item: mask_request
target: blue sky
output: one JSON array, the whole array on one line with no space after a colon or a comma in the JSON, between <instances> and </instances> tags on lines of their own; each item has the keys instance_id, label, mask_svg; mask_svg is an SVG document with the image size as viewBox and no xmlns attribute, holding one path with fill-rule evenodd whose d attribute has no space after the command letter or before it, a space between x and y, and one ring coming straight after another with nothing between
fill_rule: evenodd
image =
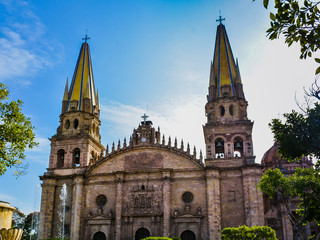
<instances>
[{"instance_id":1,"label":"blue sky","mask_svg":"<svg viewBox=\"0 0 320 240\"><path fill-rule=\"evenodd\" d=\"M27 175L16 179L13 175L13 169L0 178L0 200L7 201L27 213L38 209L39 201L37 187L40 183L39 176L43 174L48 166L50 147L49 138L54 135L59 124L62 97L67 77L71 79L83 37L88 31L96 87L99 91L101 110L101 127L102 143L106 145L130 135L133 129L139 125L141 115L145 112L149 115L155 127L160 126L161 132L167 136L181 138L200 149L204 150L202 127L206 120L204 112L209 76L209 68L212 58L218 15L221 10L234 55L238 58L246 97L249 103L248 117L255 122L253 137L256 162L260 162L264 152L273 144L272 135L267 125L272 119L296 107L294 99L295 94L301 102L303 98L303 86L310 86L314 79L315 63L311 60L299 60L298 46L286 47L282 39L270 42L266 37L265 31L269 24L269 12L264 9L260 1L242 0L209 1L201 0L184 0L90 1L77 0L33 1L0 0L0 80L9 86L11 100L20 98L24 101L23 112L30 117L34 126L39 147L27 153L29 167Z\"/></svg>"}]
</instances>

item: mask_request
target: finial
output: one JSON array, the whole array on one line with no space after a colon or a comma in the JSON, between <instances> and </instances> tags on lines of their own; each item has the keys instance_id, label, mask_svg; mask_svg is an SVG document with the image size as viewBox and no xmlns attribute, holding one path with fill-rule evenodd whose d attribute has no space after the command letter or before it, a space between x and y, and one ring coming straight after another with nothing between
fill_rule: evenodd
<instances>
[{"instance_id":1,"label":"finial","mask_svg":"<svg viewBox=\"0 0 320 240\"><path fill-rule=\"evenodd\" d=\"M194 145L193 156L196 157L196 147Z\"/></svg>"},{"instance_id":2,"label":"finial","mask_svg":"<svg viewBox=\"0 0 320 240\"><path fill-rule=\"evenodd\" d=\"M120 139L119 138L118 143L117 149L118 151L121 147Z\"/></svg>"},{"instance_id":3,"label":"finial","mask_svg":"<svg viewBox=\"0 0 320 240\"><path fill-rule=\"evenodd\" d=\"M165 145L165 135L163 135L162 138L162 145Z\"/></svg>"},{"instance_id":4,"label":"finial","mask_svg":"<svg viewBox=\"0 0 320 240\"><path fill-rule=\"evenodd\" d=\"M202 150L200 150L200 154L199 158L200 156L200 160L201 162L203 158L202 154Z\"/></svg>"},{"instance_id":5,"label":"finial","mask_svg":"<svg viewBox=\"0 0 320 240\"><path fill-rule=\"evenodd\" d=\"M90 39L90 37L88 37L87 32L87 31L86 29L86 34L84 38L81 39L85 41L86 44L88 42L86 41Z\"/></svg>"},{"instance_id":6,"label":"finial","mask_svg":"<svg viewBox=\"0 0 320 240\"><path fill-rule=\"evenodd\" d=\"M184 150L184 146L183 139L181 139L181 144L180 148L183 152Z\"/></svg>"},{"instance_id":7,"label":"finial","mask_svg":"<svg viewBox=\"0 0 320 240\"><path fill-rule=\"evenodd\" d=\"M188 142L187 145L187 153L190 154L190 146Z\"/></svg>"},{"instance_id":8,"label":"finial","mask_svg":"<svg viewBox=\"0 0 320 240\"><path fill-rule=\"evenodd\" d=\"M177 138L175 136L174 147L175 148L177 148Z\"/></svg>"},{"instance_id":9,"label":"finial","mask_svg":"<svg viewBox=\"0 0 320 240\"><path fill-rule=\"evenodd\" d=\"M106 155L110 154L109 153L109 145L107 143L106 150Z\"/></svg>"},{"instance_id":10,"label":"finial","mask_svg":"<svg viewBox=\"0 0 320 240\"><path fill-rule=\"evenodd\" d=\"M150 116L147 116L144 112L144 115L140 117L143 118L144 122L144 125L146 125L146 119Z\"/></svg>"},{"instance_id":11,"label":"finial","mask_svg":"<svg viewBox=\"0 0 320 240\"><path fill-rule=\"evenodd\" d=\"M171 147L171 137L169 136L168 142L168 146Z\"/></svg>"},{"instance_id":12,"label":"finial","mask_svg":"<svg viewBox=\"0 0 320 240\"><path fill-rule=\"evenodd\" d=\"M126 138L124 138L123 147L124 149L127 145L126 142Z\"/></svg>"},{"instance_id":13,"label":"finial","mask_svg":"<svg viewBox=\"0 0 320 240\"><path fill-rule=\"evenodd\" d=\"M219 19L216 20L216 22L220 22L221 25L223 23L221 22L225 20L225 18L222 18L221 13L221 11L219 11L219 16L220 14Z\"/></svg>"}]
</instances>

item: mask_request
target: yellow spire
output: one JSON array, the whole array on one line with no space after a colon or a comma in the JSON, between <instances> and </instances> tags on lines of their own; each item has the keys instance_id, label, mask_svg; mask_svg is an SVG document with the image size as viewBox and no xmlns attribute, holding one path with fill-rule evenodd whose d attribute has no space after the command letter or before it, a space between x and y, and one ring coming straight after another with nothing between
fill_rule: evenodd
<instances>
[{"instance_id":1,"label":"yellow spire","mask_svg":"<svg viewBox=\"0 0 320 240\"><path fill-rule=\"evenodd\" d=\"M99 111L100 107L99 104L100 106L99 101L99 95L98 90L97 88L96 99L96 106Z\"/></svg>"},{"instance_id":2,"label":"yellow spire","mask_svg":"<svg viewBox=\"0 0 320 240\"><path fill-rule=\"evenodd\" d=\"M76 110L80 111L84 111L84 98L90 99L90 113L94 114L94 108L96 105L96 100L94 82L91 58L89 46L86 40L82 45L80 51L78 59L76 65L70 88L69 94L67 111ZM87 36L86 39L90 39Z\"/></svg>"},{"instance_id":3,"label":"yellow spire","mask_svg":"<svg viewBox=\"0 0 320 240\"><path fill-rule=\"evenodd\" d=\"M225 26L221 23L223 19L222 20L221 15L219 20L216 20L220 22L217 28L215 47L213 59L211 63L210 80L209 87L214 88L214 90L210 92L215 96L209 96L211 99L223 97L231 97L235 96L244 98L242 90L242 86L238 86L239 84L241 85L240 72L238 66L238 62L235 62L229 40L226 31Z\"/></svg>"},{"instance_id":4,"label":"yellow spire","mask_svg":"<svg viewBox=\"0 0 320 240\"><path fill-rule=\"evenodd\" d=\"M68 101L68 77L67 79L64 93L63 101Z\"/></svg>"}]
</instances>

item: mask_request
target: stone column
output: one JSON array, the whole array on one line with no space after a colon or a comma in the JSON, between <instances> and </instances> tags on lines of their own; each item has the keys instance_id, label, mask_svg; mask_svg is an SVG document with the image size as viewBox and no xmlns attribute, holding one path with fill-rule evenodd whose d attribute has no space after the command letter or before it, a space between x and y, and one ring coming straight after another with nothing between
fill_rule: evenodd
<instances>
[{"instance_id":1,"label":"stone column","mask_svg":"<svg viewBox=\"0 0 320 240\"><path fill-rule=\"evenodd\" d=\"M253 166L251 167L245 168L242 170L243 180L243 184L244 196L246 225L250 227L253 226L264 226L264 219L263 198L262 193L257 186L261 178L261 168L258 166Z\"/></svg>"},{"instance_id":2,"label":"stone column","mask_svg":"<svg viewBox=\"0 0 320 240\"><path fill-rule=\"evenodd\" d=\"M77 240L79 240L81 236L81 219L82 211L83 185L83 177L81 176L77 176L74 178L73 193L72 205L71 220L71 228L70 239Z\"/></svg>"},{"instance_id":3,"label":"stone column","mask_svg":"<svg viewBox=\"0 0 320 240\"><path fill-rule=\"evenodd\" d=\"M41 206L40 213L39 234L39 239L46 239L51 238L53 222L54 204L55 193L56 181L55 179L46 179L42 176L42 182L43 180L42 187Z\"/></svg>"},{"instance_id":4,"label":"stone column","mask_svg":"<svg viewBox=\"0 0 320 240\"><path fill-rule=\"evenodd\" d=\"M116 226L115 224L116 235L115 240L121 240L121 235L122 211L122 197L123 179L123 173L116 173L116 209L115 218L116 216L115 222Z\"/></svg>"},{"instance_id":5,"label":"stone column","mask_svg":"<svg viewBox=\"0 0 320 240\"><path fill-rule=\"evenodd\" d=\"M170 235L170 207L171 189L170 185L171 177L171 172L169 171L163 171L163 236L165 237L169 237Z\"/></svg>"},{"instance_id":6,"label":"stone column","mask_svg":"<svg viewBox=\"0 0 320 240\"><path fill-rule=\"evenodd\" d=\"M214 170L208 169L206 172L207 202L208 222L208 226L209 238L207 239L214 240L220 240L221 238L221 219L220 198L220 182L219 175L220 175L218 170Z\"/></svg>"}]
</instances>

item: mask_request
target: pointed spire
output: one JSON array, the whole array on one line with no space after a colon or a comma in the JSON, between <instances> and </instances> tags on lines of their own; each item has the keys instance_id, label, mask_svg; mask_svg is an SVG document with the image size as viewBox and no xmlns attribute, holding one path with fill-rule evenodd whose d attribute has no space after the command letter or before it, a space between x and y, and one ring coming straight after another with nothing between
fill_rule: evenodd
<instances>
[{"instance_id":1,"label":"pointed spire","mask_svg":"<svg viewBox=\"0 0 320 240\"><path fill-rule=\"evenodd\" d=\"M84 111L84 99L86 98L90 99L90 103L89 112L93 114L94 113L94 109L97 105L96 100L97 100L95 91L94 82L90 52L90 49L87 41L89 38L87 36L85 42L84 42L81 47L80 51L73 76L68 96L68 104L67 111L76 110Z\"/></svg>"},{"instance_id":2,"label":"pointed spire","mask_svg":"<svg viewBox=\"0 0 320 240\"><path fill-rule=\"evenodd\" d=\"M177 148L177 138L175 136L174 147L175 148Z\"/></svg>"},{"instance_id":3,"label":"pointed spire","mask_svg":"<svg viewBox=\"0 0 320 240\"><path fill-rule=\"evenodd\" d=\"M202 151L201 149L200 151L200 156L199 157L201 162L203 160Z\"/></svg>"},{"instance_id":4,"label":"pointed spire","mask_svg":"<svg viewBox=\"0 0 320 240\"><path fill-rule=\"evenodd\" d=\"M120 140L119 138L118 143L117 150L120 150L121 149L121 145Z\"/></svg>"},{"instance_id":5,"label":"pointed spire","mask_svg":"<svg viewBox=\"0 0 320 240\"><path fill-rule=\"evenodd\" d=\"M187 153L190 154L190 146L188 142L187 145Z\"/></svg>"},{"instance_id":6,"label":"pointed spire","mask_svg":"<svg viewBox=\"0 0 320 240\"><path fill-rule=\"evenodd\" d=\"M163 134L162 141L162 145L165 145L165 136Z\"/></svg>"},{"instance_id":7,"label":"pointed spire","mask_svg":"<svg viewBox=\"0 0 320 240\"><path fill-rule=\"evenodd\" d=\"M96 99L96 107L98 111L100 109L99 96L98 90L97 88Z\"/></svg>"},{"instance_id":8,"label":"pointed spire","mask_svg":"<svg viewBox=\"0 0 320 240\"><path fill-rule=\"evenodd\" d=\"M106 150L106 155L110 154L109 153L109 145L107 143Z\"/></svg>"},{"instance_id":9,"label":"pointed spire","mask_svg":"<svg viewBox=\"0 0 320 240\"><path fill-rule=\"evenodd\" d=\"M194 145L193 154L194 159L196 156L196 147Z\"/></svg>"},{"instance_id":10,"label":"pointed spire","mask_svg":"<svg viewBox=\"0 0 320 240\"><path fill-rule=\"evenodd\" d=\"M234 96L244 98L240 91L237 91L236 86L237 82L241 84L240 73L237 67L238 63L235 62L231 47L226 31L225 26L221 23L225 19L220 16L218 20L220 23L217 28L216 39L213 60L211 64L210 76L209 91L209 100L222 97L230 97ZM211 91L210 88L214 88Z\"/></svg>"},{"instance_id":11,"label":"pointed spire","mask_svg":"<svg viewBox=\"0 0 320 240\"><path fill-rule=\"evenodd\" d=\"M63 99L63 101L68 101L68 95L69 97L68 90L68 77L67 79L65 89Z\"/></svg>"},{"instance_id":12,"label":"pointed spire","mask_svg":"<svg viewBox=\"0 0 320 240\"><path fill-rule=\"evenodd\" d=\"M112 153L115 152L115 143L113 141L112 148Z\"/></svg>"},{"instance_id":13,"label":"pointed spire","mask_svg":"<svg viewBox=\"0 0 320 240\"><path fill-rule=\"evenodd\" d=\"M124 137L123 148L127 147L126 141L126 137L125 139Z\"/></svg>"},{"instance_id":14,"label":"pointed spire","mask_svg":"<svg viewBox=\"0 0 320 240\"><path fill-rule=\"evenodd\" d=\"M180 148L183 152L184 150L184 146L183 139L181 139L181 144Z\"/></svg>"},{"instance_id":15,"label":"pointed spire","mask_svg":"<svg viewBox=\"0 0 320 240\"><path fill-rule=\"evenodd\" d=\"M169 136L168 142L168 146L171 147L171 137Z\"/></svg>"}]
</instances>

